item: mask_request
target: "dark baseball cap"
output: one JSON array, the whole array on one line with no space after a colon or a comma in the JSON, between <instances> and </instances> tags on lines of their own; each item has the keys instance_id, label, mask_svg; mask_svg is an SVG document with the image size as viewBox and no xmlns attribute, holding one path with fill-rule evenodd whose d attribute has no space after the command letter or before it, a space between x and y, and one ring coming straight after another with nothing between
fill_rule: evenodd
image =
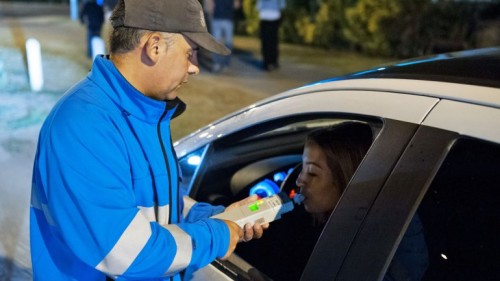
<instances>
[{"instance_id":1,"label":"dark baseball cap","mask_svg":"<svg viewBox=\"0 0 500 281\"><path fill-rule=\"evenodd\" d=\"M129 27L162 32L175 33L179 33L185 36L201 47L212 52L223 55L229 55L231 52L227 47L220 43L208 32L202 7L198 0L124 0L125 9L124 18L119 20L114 20L112 24L114 28L121 27Z\"/></svg>"}]
</instances>

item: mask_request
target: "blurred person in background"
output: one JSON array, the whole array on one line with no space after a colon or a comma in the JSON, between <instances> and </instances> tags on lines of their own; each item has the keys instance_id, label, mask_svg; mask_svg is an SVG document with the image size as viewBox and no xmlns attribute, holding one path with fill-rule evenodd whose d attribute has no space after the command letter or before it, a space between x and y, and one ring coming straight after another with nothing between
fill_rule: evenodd
<instances>
[{"instance_id":1,"label":"blurred person in background","mask_svg":"<svg viewBox=\"0 0 500 281\"><path fill-rule=\"evenodd\" d=\"M96 0L89 0L84 2L81 9L79 14L80 22L86 26L87 30L87 57L91 59L92 53L92 37L101 37L101 32L104 21L104 11L102 6L98 4Z\"/></svg>"},{"instance_id":2,"label":"blurred person in background","mask_svg":"<svg viewBox=\"0 0 500 281\"><path fill-rule=\"evenodd\" d=\"M286 7L285 0L257 0L256 7L259 14L259 22L261 46L261 51L263 59L263 69L267 71L271 71L279 68L279 29L282 17L282 13Z\"/></svg>"},{"instance_id":3,"label":"blurred person in background","mask_svg":"<svg viewBox=\"0 0 500 281\"><path fill-rule=\"evenodd\" d=\"M210 19L210 29L213 36L220 42L224 44L228 49L232 50L233 46L234 26L234 11L240 8L241 4L240 0L205 0L205 10ZM222 56L217 54L213 54L212 72L219 72L230 65L230 56Z\"/></svg>"}]
</instances>

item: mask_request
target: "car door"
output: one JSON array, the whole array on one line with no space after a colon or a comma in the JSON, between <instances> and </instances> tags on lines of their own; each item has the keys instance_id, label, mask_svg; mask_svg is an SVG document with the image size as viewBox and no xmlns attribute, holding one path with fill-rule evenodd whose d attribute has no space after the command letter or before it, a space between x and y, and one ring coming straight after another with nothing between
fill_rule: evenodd
<instances>
[{"instance_id":1,"label":"car door","mask_svg":"<svg viewBox=\"0 0 500 281\"><path fill-rule=\"evenodd\" d=\"M336 270L319 270L329 258L323 253L315 250L303 276L302 280L381 280L385 278L405 238L408 227L416 217L421 221L422 231L425 241L427 259L425 264L414 264L391 280L497 280L500 275L496 255L500 249L498 236L500 193L498 188L500 180L500 127L500 112L497 108L454 101L444 100L437 104L418 129L380 191L354 239L340 269ZM422 272L415 272L417 267L423 267ZM324 244L323 238L317 245ZM417 275L419 279L411 278Z\"/></svg>"},{"instance_id":2,"label":"car door","mask_svg":"<svg viewBox=\"0 0 500 281\"><path fill-rule=\"evenodd\" d=\"M335 233L336 239L332 239L333 245L315 247L324 251L335 252L334 261L327 264L331 268L340 268L353 240L378 193L393 167L425 116L438 100L428 97L405 95L383 92L361 91L325 91L308 95L298 95L291 98L281 99L251 108L251 112L243 112L233 117L237 121L231 122L231 118L223 120L221 124L216 124L209 128L210 134L205 129L191 137L197 140L212 135L221 137L189 151L186 143L194 144L194 140L188 140L179 146L182 164L193 151L199 151L203 158L195 173L190 173L188 191L195 200L226 204L241 198L235 195L233 188L224 187L230 185L234 176L239 170L269 158L294 155L301 157L304 137L307 131L299 132L293 124L314 124L308 130L316 127L317 120L352 120L373 123L376 131L376 137L370 150L363 162L363 168L357 172L354 180L361 188L353 188L346 192L341 201L341 205L334 212L337 223L335 229L327 229L323 231ZM294 261L285 256L270 262L261 257L270 256L270 252L280 253L280 248L269 248L284 244L276 243L287 237L287 233L271 234L279 223L273 224L263 239L239 245L236 253L252 266L246 268L247 274L253 267L276 280L284 280L286 268L294 268ZM218 261L212 265L214 270L233 267L234 274L234 264ZM240 273L230 278L245 278L245 274ZM283 137L276 138L276 132L284 133ZM271 241L266 241L267 237L272 237ZM244 191L241 195L248 196ZM287 133L286 128L292 128Z\"/></svg>"}]
</instances>

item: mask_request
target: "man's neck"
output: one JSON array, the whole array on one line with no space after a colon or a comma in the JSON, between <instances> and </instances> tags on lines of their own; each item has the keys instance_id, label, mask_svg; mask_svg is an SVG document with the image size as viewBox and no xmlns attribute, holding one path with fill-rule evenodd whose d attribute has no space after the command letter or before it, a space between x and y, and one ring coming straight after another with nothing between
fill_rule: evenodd
<instances>
[{"instance_id":1,"label":"man's neck","mask_svg":"<svg viewBox=\"0 0 500 281\"><path fill-rule=\"evenodd\" d=\"M143 76L147 72L144 68L136 54L132 51L127 53L119 54L111 54L110 59L111 61L126 80L135 88L139 91L144 94L146 92L146 88L143 85Z\"/></svg>"}]
</instances>

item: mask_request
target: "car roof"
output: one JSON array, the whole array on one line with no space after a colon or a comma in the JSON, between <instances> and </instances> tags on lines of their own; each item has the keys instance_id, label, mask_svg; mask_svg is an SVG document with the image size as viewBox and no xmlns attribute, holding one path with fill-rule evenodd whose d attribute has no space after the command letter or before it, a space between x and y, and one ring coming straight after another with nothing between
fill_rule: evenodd
<instances>
[{"instance_id":1,"label":"car roof","mask_svg":"<svg viewBox=\"0 0 500 281\"><path fill-rule=\"evenodd\" d=\"M500 47L491 47L429 56L406 60L347 75L320 81L270 97L267 101L295 95L322 91L355 90L384 91L388 92L406 94L428 96L442 99L446 99L500 108Z\"/></svg>"},{"instance_id":2,"label":"car roof","mask_svg":"<svg viewBox=\"0 0 500 281\"><path fill-rule=\"evenodd\" d=\"M500 88L500 48L496 47L478 49L433 55L401 61L367 70L339 77L325 81L366 78L394 78L420 80L448 82Z\"/></svg>"}]
</instances>

